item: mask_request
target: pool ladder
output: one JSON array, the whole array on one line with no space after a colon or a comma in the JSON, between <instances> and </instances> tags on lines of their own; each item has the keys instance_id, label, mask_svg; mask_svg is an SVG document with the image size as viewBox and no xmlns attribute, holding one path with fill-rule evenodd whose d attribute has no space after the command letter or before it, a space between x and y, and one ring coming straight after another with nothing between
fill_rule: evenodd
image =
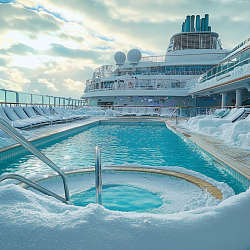
<instances>
[{"instance_id":1,"label":"pool ladder","mask_svg":"<svg viewBox=\"0 0 250 250\"><path fill-rule=\"evenodd\" d=\"M53 197L67 204L70 204L70 198L69 194L68 183L65 175L63 171L49 159L42 153L38 150L24 137L19 133L8 123L1 117L0 118L0 128L30 152L50 167L60 175L63 181L64 188L65 198L58 195L46 189L34 182L20 175L16 174L7 174L1 177L0 178L0 182L7 179L15 179L26 184L27 185L45 194Z\"/></svg>"},{"instance_id":2,"label":"pool ladder","mask_svg":"<svg viewBox=\"0 0 250 250\"><path fill-rule=\"evenodd\" d=\"M102 205L102 186L101 169L101 161L100 148L96 146L95 149L95 177L96 195L96 203Z\"/></svg>"},{"instance_id":3,"label":"pool ladder","mask_svg":"<svg viewBox=\"0 0 250 250\"><path fill-rule=\"evenodd\" d=\"M16 174L6 174L0 177L0 182L9 179L15 179L19 181L24 183L29 186L46 195L51 196L67 204L71 204L70 200L68 184L66 177L64 173L61 169L42 153L38 150L24 137L19 133L8 123L0 116L0 128L15 140L21 145L55 171L60 175L63 181L64 188L65 198L58 195L48 190L34 182L20 175ZM101 158L100 151L99 147L95 147L95 174L96 196L96 203L102 205L102 188L101 167Z\"/></svg>"}]
</instances>

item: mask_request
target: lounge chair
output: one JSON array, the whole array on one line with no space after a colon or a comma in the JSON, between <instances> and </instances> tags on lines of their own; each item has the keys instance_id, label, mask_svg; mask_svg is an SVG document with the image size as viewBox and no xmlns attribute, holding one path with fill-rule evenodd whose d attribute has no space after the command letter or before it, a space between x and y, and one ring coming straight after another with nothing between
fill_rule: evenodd
<instances>
[{"instance_id":1,"label":"lounge chair","mask_svg":"<svg viewBox=\"0 0 250 250\"><path fill-rule=\"evenodd\" d=\"M165 117L171 117L172 113L172 109L170 112L169 108L162 108L160 114L160 116Z\"/></svg>"},{"instance_id":2,"label":"lounge chair","mask_svg":"<svg viewBox=\"0 0 250 250\"><path fill-rule=\"evenodd\" d=\"M8 120L12 122L13 127L21 129L26 129L32 127L32 124L29 120L29 122L26 120L21 120L16 114L13 110L12 108L8 107L5 107L1 108L1 115L7 122ZM7 116L7 120L6 118Z\"/></svg>"},{"instance_id":3,"label":"lounge chair","mask_svg":"<svg viewBox=\"0 0 250 250\"><path fill-rule=\"evenodd\" d=\"M59 108L54 107L52 108L55 112L55 113L63 117L64 118L66 118L70 121L76 120L77 118L75 116L71 115L68 114L61 109Z\"/></svg>"},{"instance_id":4,"label":"lounge chair","mask_svg":"<svg viewBox=\"0 0 250 250\"><path fill-rule=\"evenodd\" d=\"M35 111L36 112L40 115L50 120L51 120L52 123L62 123L65 121L61 118L56 116L50 115L51 116L47 116L41 108L37 106L33 106L33 108Z\"/></svg>"},{"instance_id":5,"label":"lounge chair","mask_svg":"<svg viewBox=\"0 0 250 250\"><path fill-rule=\"evenodd\" d=\"M138 110L137 114L135 115L140 116L145 116L146 114L146 108L142 107L139 107Z\"/></svg>"},{"instance_id":6,"label":"lounge chair","mask_svg":"<svg viewBox=\"0 0 250 250\"><path fill-rule=\"evenodd\" d=\"M150 116L157 116L160 114L156 112L155 113L155 108L151 107L147 107L147 113L146 114Z\"/></svg>"},{"instance_id":7,"label":"lounge chair","mask_svg":"<svg viewBox=\"0 0 250 250\"><path fill-rule=\"evenodd\" d=\"M33 107L25 107L23 108L26 114L31 118L36 119L41 122L41 125L46 125L51 124L51 120L45 117L43 117L39 115L37 115L33 109L31 108Z\"/></svg>"},{"instance_id":8,"label":"lounge chair","mask_svg":"<svg viewBox=\"0 0 250 250\"><path fill-rule=\"evenodd\" d=\"M32 125L32 127L38 126L42 125L42 123L39 119L33 118L28 117L27 115L22 108L23 107L17 106L16 106L12 108L17 115L22 121L26 121L31 123Z\"/></svg>"}]
</instances>

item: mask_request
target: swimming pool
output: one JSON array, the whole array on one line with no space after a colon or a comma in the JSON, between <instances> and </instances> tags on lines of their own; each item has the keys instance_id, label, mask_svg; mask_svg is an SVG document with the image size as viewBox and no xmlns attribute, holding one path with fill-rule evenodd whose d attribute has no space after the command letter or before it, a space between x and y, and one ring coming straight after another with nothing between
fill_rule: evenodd
<instances>
[{"instance_id":1,"label":"swimming pool","mask_svg":"<svg viewBox=\"0 0 250 250\"><path fill-rule=\"evenodd\" d=\"M99 146L101 150L102 160L102 165L125 165L129 164L140 165L144 165L164 168L168 166L179 167L196 171L220 182L226 182L237 194L244 191L248 188L233 177L224 169L220 166L212 162L214 161L195 147L167 128L164 123L158 121L157 125L148 125L144 122L132 122L127 123L114 121L109 124L105 124L89 128L83 132L77 133L61 138L51 145L51 143L38 147L42 152L60 167L64 169L85 168L85 167L94 166L94 147ZM34 156L27 154L22 157L14 159L13 162L1 168L1 172L16 172L20 174L25 175L36 172L47 171L52 171Z\"/></svg>"}]
</instances>

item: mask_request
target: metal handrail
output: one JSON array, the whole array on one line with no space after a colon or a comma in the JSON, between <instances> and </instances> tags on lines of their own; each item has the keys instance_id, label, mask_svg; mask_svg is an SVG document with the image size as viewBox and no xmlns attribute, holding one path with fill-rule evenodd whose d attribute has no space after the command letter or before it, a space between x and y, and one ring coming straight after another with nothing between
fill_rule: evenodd
<instances>
[{"instance_id":1,"label":"metal handrail","mask_svg":"<svg viewBox=\"0 0 250 250\"><path fill-rule=\"evenodd\" d=\"M97 145L95 148L95 177L96 195L96 203L102 205L102 186L101 169L101 160L100 149Z\"/></svg>"},{"instance_id":2,"label":"metal handrail","mask_svg":"<svg viewBox=\"0 0 250 250\"><path fill-rule=\"evenodd\" d=\"M176 115L176 124L178 124L178 113L179 107L176 107L173 112L171 116L171 122L174 115L175 113Z\"/></svg>"},{"instance_id":3,"label":"metal handrail","mask_svg":"<svg viewBox=\"0 0 250 250\"><path fill-rule=\"evenodd\" d=\"M67 204L71 203L68 201L66 201L66 199L48 190L34 182L20 175L16 174L7 174L5 175L0 177L0 182L3 181L7 179L15 179L26 184L27 185L45 194L46 195L51 196Z\"/></svg>"},{"instance_id":4,"label":"metal handrail","mask_svg":"<svg viewBox=\"0 0 250 250\"><path fill-rule=\"evenodd\" d=\"M37 157L46 164L50 167L60 175L63 181L65 196L65 201L68 202L70 201L68 185L66 177L63 171L49 159L32 145L28 140L19 133L8 123L1 117L0 118L0 128L9 135L21 145L27 149L30 152Z\"/></svg>"}]
</instances>

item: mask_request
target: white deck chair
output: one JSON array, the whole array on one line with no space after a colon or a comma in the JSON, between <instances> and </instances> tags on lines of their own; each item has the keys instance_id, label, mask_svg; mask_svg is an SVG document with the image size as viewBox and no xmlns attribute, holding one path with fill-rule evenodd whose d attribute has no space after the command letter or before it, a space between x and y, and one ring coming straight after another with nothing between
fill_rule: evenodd
<instances>
[{"instance_id":1,"label":"white deck chair","mask_svg":"<svg viewBox=\"0 0 250 250\"><path fill-rule=\"evenodd\" d=\"M155 113L155 108L151 107L147 107L147 115L152 116L157 116L160 114L156 112Z\"/></svg>"},{"instance_id":2,"label":"white deck chair","mask_svg":"<svg viewBox=\"0 0 250 250\"><path fill-rule=\"evenodd\" d=\"M165 117L171 117L172 113L172 109L170 112L169 108L162 108L160 114L160 116Z\"/></svg>"},{"instance_id":3,"label":"white deck chair","mask_svg":"<svg viewBox=\"0 0 250 250\"><path fill-rule=\"evenodd\" d=\"M40 107L37 106L33 106L33 108L38 114L51 120L52 123L60 123L64 122L64 120L58 117L52 115L50 116L45 115L45 114Z\"/></svg>"},{"instance_id":4,"label":"white deck chair","mask_svg":"<svg viewBox=\"0 0 250 250\"><path fill-rule=\"evenodd\" d=\"M131 106L130 111L131 116L136 116L137 114L137 108L133 107L132 108Z\"/></svg>"},{"instance_id":5,"label":"white deck chair","mask_svg":"<svg viewBox=\"0 0 250 250\"><path fill-rule=\"evenodd\" d=\"M70 119L69 119L60 115L56 114L55 115L51 114L51 113L47 107L41 107L41 109L44 113L46 116L51 117L55 117L62 120L62 121L67 122L72 120Z\"/></svg>"},{"instance_id":6,"label":"white deck chair","mask_svg":"<svg viewBox=\"0 0 250 250\"><path fill-rule=\"evenodd\" d=\"M125 116L129 116L130 115L129 108L127 107L123 107L122 110L122 115Z\"/></svg>"},{"instance_id":7,"label":"white deck chair","mask_svg":"<svg viewBox=\"0 0 250 250\"><path fill-rule=\"evenodd\" d=\"M12 126L19 129L24 129L30 127L30 125L27 126L27 124L22 122L23 121L11 121L4 111L3 111L1 107L0 108L0 116L7 122Z\"/></svg>"},{"instance_id":8,"label":"white deck chair","mask_svg":"<svg viewBox=\"0 0 250 250\"><path fill-rule=\"evenodd\" d=\"M4 107L2 108L5 113L9 119L13 122L13 126L17 128L22 128L24 129L32 127L32 122L27 120L28 119L22 120L21 119L21 118L17 116L17 115L11 107Z\"/></svg>"},{"instance_id":9,"label":"white deck chair","mask_svg":"<svg viewBox=\"0 0 250 250\"><path fill-rule=\"evenodd\" d=\"M31 123L33 127L34 126L35 128L35 126L39 126L43 124L41 122L40 120L28 117L27 115L22 108L23 107L17 106L13 107L13 109L14 111L22 121L26 121Z\"/></svg>"},{"instance_id":10,"label":"white deck chair","mask_svg":"<svg viewBox=\"0 0 250 250\"><path fill-rule=\"evenodd\" d=\"M51 124L51 120L49 120L49 119L36 114L34 110L33 111L32 107L25 107L23 108L26 114L31 118L36 119L41 122L41 125L46 125Z\"/></svg>"},{"instance_id":11,"label":"white deck chair","mask_svg":"<svg viewBox=\"0 0 250 250\"><path fill-rule=\"evenodd\" d=\"M54 110L56 114L60 115L64 118L66 118L70 121L76 120L77 119L73 116L65 113L65 111L64 113L62 109L55 107L51 108Z\"/></svg>"},{"instance_id":12,"label":"white deck chair","mask_svg":"<svg viewBox=\"0 0 250 250\"><path fill-rule=\"evenodd\" d=\"M135 115L140 116L145 116L146 114L146 108L144 107L139 107L138 110L137 114Z\"/></svg>"}]
</instances>

